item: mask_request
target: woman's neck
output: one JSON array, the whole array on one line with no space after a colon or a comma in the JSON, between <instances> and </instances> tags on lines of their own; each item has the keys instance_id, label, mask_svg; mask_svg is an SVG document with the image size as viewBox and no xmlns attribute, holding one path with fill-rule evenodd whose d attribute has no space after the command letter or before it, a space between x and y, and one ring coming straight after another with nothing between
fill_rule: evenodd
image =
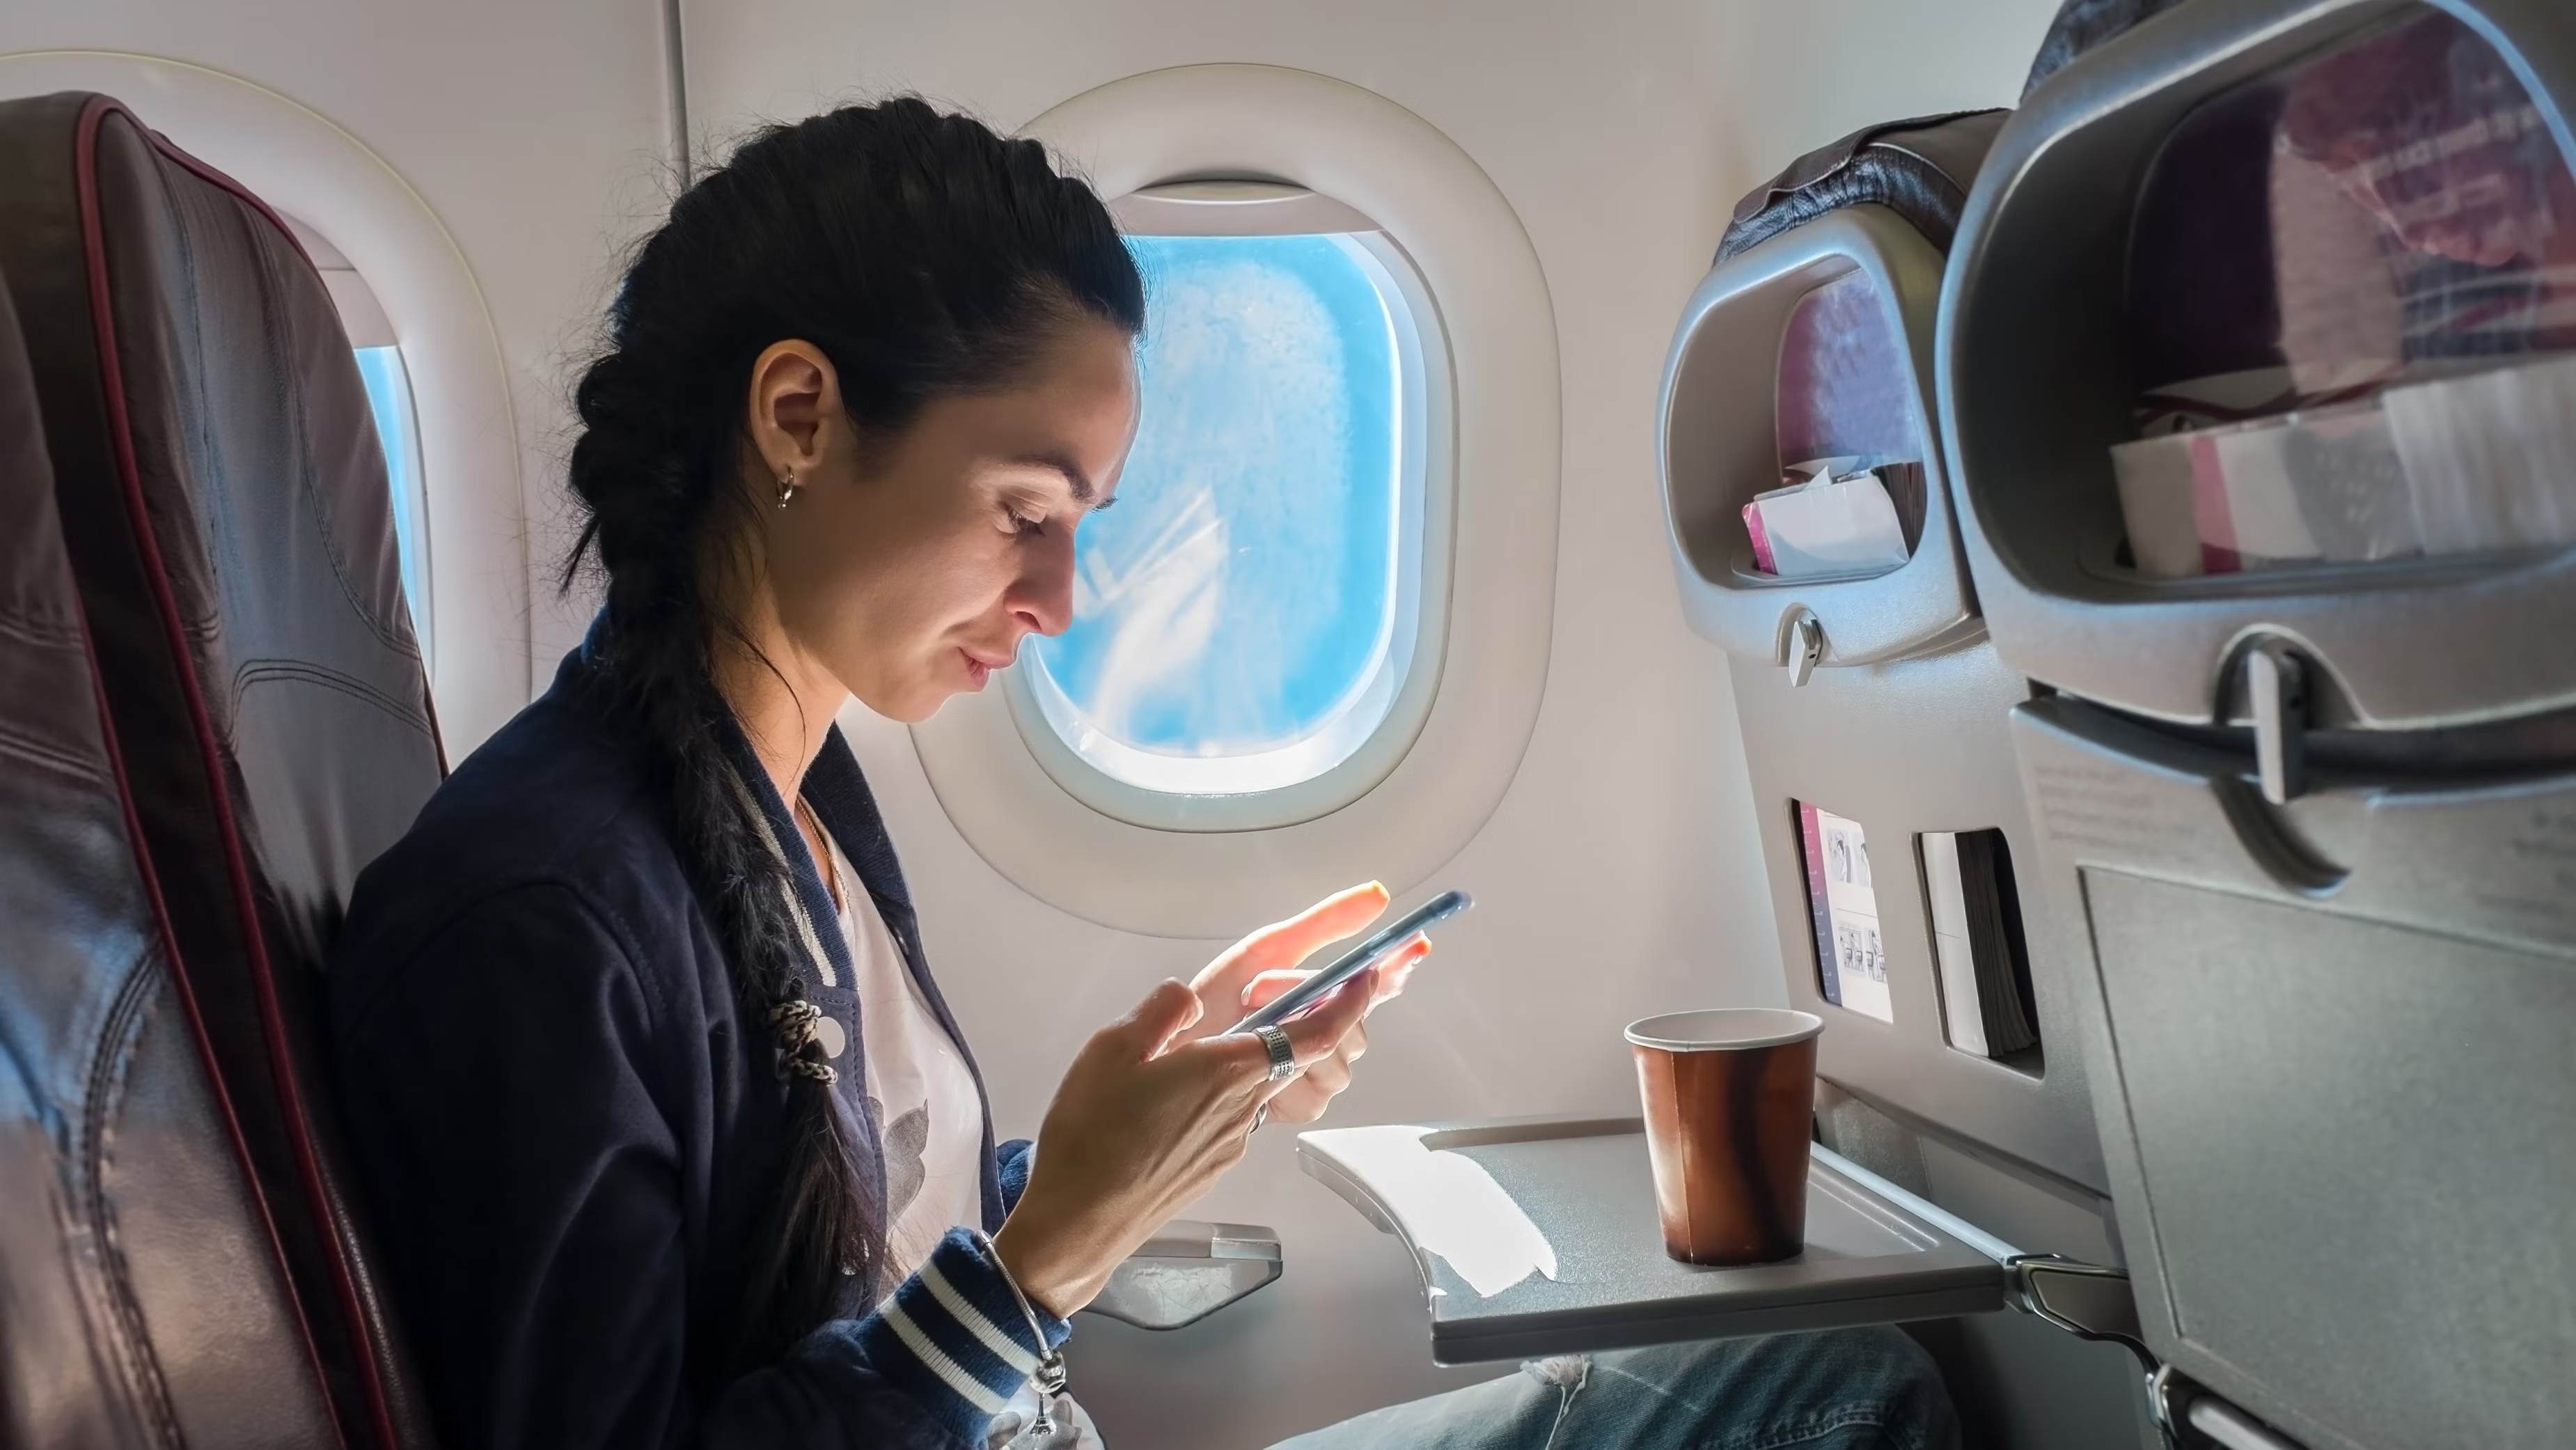
<instances>
[{"instance_id":1,"label":"woman's neck","mask_svg":"<svg viewBox=\"0 0 2576 1450\"><path fill-rule=\"evenodd\" d=\"M806 771L817 756L839 710L849 697L846 689L786 635L764 590L755 590L736 615L740 626L738 637L718 639L712 673L716 687L730 707L781 798L793 808Z\"/></svg>"}]
</instances>

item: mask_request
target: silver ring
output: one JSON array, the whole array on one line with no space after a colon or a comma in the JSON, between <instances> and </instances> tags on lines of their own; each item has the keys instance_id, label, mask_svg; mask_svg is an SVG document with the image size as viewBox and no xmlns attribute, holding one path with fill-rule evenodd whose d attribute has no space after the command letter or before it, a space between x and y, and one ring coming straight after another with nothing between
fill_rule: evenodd
<instances>
[{"instance_id":1,"label":"silver ring","mask_svg":"<svg viewBox=\"0 0 2576 1450\"><path fill-rule=\"evenodd\" d=\"M1258 1106L1255 1116L1247 1130L1247 1135L1253 1132L1257 1132L1266 1122L1267 1112L1267 1103L1265 1102Z\"/></svg>"},{"instance_id":2,"label":"silver ring","mask_svg":"<svg viewBox=\"0 0 2576 1450\"><path fill-rule=\"evenodd\" d=\"M1284 1031L1276 1025L1266 1025L1253 1029L1254 1034L1263 1044L1269 1056L1268 1081L1274 1083L1284 1082L1296 1074L1296 1065L1293 1047Z\"/></svg>"}]
</instances>

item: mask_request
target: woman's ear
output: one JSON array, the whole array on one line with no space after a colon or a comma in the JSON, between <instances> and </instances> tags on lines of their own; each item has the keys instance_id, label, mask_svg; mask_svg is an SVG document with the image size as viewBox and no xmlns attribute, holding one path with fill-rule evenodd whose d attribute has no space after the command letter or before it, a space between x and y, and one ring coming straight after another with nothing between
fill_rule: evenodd
<instances>
[{"instance_id":1,"label":"woman's ear","mask_svg":"<svg viewBox=\"0 0 2576 1450\"><path fill-rule=\"evenodd\" d=\"M834 367L818 347L799 338L772 343L756 360L751 371L747 419L750 437L771 481L792 478L800 483L821 463L832 441L828 436L844 416Z\"/></svg>"}]
</instances>

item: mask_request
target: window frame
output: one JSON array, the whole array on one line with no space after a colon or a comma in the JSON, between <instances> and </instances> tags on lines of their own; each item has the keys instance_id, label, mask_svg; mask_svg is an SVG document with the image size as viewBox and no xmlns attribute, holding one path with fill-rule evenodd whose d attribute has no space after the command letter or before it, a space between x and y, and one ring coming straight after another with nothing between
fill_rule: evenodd
<instances>
[{"instance_id":1,"label":"window frame","mask_svg":"<svg viewBox=\"0 0 2576 1450\"><path fill-rule=\"evenodd\" d=\"M1504 193L1470 155L1420 116L1356 84L1284 67L1227 63L1184 66L1129 76L1067 99L1022 129L1111 198L1177 179L1236 178L1278 184L1290 176L1378 222L1419 274L1450 385L1448 417L1426 430L1426 445L1447 450L1454 494L1446 531L1445 627L1436 662L1417 663L1431 697L1421 726L1380 781L1341 807L1283 825L1227 827L1220 816L1241 798L1169 797L1200 829L1136 825L1079 799L1040 763L1002 688L961 696L907 730L924 786L967 846L1016 889L1072 917L1146 936L1225 941L1354 881L1375 877L1400 894L1448 870L1502 804L1531 741L1546 689L1554 610L1563 406L1554 311L1536 248ZM874 736L877 723L855 707L843 720L856 737ZM874 772L897 789L915 779L877 758Z\"/></svg>"},{"instance_id":2,"label":"window frame","mask_svg":"<svg viewBox=\"0 0 2576 1450\"><path fill-rule=\"evenodd\" d=\"M1192 199L1185 210L1112 206L1123 218L1141 218L1161 236L1335 236L1359 252L1394 317L1398 375L1396 519L1390 546L1393 577L1392 634L1366 680L1314 732L1272 752L1203 758L1160 755L1111 741L1087 750L1067 737L1084 725L1075 706L1026 646L1022 665L999 677L1013 719L1032 755L1059 787L1095 811L1141 827L1184 832L1246 831L1297 824L1340 809L1372 790L1393 771L1416 740L1435 696L1447 631L1450 522L1454 507L1454 456L1444 445L1454 416L1448 342L1426 283L1399 243L1365 214L1319 192L1277 182L1181 182L1194 190L1227 187L1236 199ZM1373 693L1383 693L1384 705L1359 738L1322 769L1254 789L1228 789L1221 782L1262 758L1292 755L1334 732ZM1165 776L1165 783L1147 783L1105 767L1101 755ZM1158 184L1119 200L1178 189Z\"/></svg>"},{"instance_id":3,"label":"window frame","mask_svg":"<svg viewBox=\"0 0 2576 1450\"><path fill-rule=\"evenodd\" d=\"M419 413L399 335L365 278L325 235L292 213L279 212L325 283L364 381L369 375L365 355L390 352L393 390L387 395L400 424L398 436L388 436L378 415L378 434L391 490L402 579L417 646L426 669L434 674L436 666L434 580L428 510L428 492L421 450ZM378 396L371 382L367 389L372 412Z\"/></svg>"}]
</instances>

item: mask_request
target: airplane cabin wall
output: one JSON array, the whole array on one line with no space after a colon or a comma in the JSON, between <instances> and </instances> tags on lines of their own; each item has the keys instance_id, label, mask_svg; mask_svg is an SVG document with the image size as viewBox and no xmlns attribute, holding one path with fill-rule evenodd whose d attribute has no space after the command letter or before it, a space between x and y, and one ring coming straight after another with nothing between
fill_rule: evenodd
<instances>
[{"instance_id":1,"label":"airplane cabin wall","mask_svg":"<svg viewBox=\"0 0 2576 1450\"><path fill-rule=\"evenodd\" d=\"M1474 890L1479 908L1447 928L1411 994L1372 1023L1372 1051L1333 1119L1348 1122L1635 1108L1622 1023L1657 1010L1782 1000L1779 957L1724 659L1683 626L1664 543L1652 437L1657 381L1676 313L1705 268L1734 197L1798 153L1873 120L2013 101L2053 0L1766 0L1261 5L1190 0L1099 0L1087 5L734 0L684 8L687 121L701 150L760 118L800 116L828 102L910 87L1011 128L1100 83L1176 63L1250 61L1314 70L1373 90L1426 117L1482 166L1515 208L1544 265L1563 377L1563 482L1551 667L1536 731L1501 807L1436 879ZM672 126L663 11L646 1L383 0L21 0L0 23L0 51L92 47L172 57L249 78L313 108L372 148L421 195L458 242L495 318L516 412L489 425L518 433L528 524L495 530L489 569L529 574L525 635L439 645L528 656L532 694L577 634L585 609L553 599L571 368L593 335L620 249L658 214ZM1074 1344L1075 1387L1119 1450L1250 1447L1406 1396L1494 1375L1430 1366L1418 1284L1400 1249L1294 1168L1292 1133L1273 1126L1198 1214L1276 1226L1286 1246L1283 1281L1187 1332L1154 1336L1086 1318ZM940 977L977 1047L1004 1133L1033 1133L1058 1073L1080 1042L1165 975L1188 975L1221 944L1113 932L1039 903L985 864L943 814L903 729L853 711L847 720L902 850ZM456 755L499 722L450 722Z\"/></svg>"},{"instance_id":2,"label":"airplane cabin wall","mask_svg":"<svg viewBox=\"0 0 2576 1450\"><path fill-rule=\"evenodd\" d=\"M1511 790L1477 837L1429 882L1389 881L1401 894L1455 883L1477 895L1477 909L1447 926L1406 998L1371 1021L1371 1051L1329 1120L1352 1123L1577 1111L1635 1112L1635 1079L1620 1027L1657 1010L1784 1001L1743 756L1723 658L1684 627L1664 541L1653 426L1660 370L1678 311L1706 268L1735 197L1800 153L1874 120L2013 102L2055 5L2049 0L1958 3L1605 0L1579 5L1317 1L1293 6L1116 0L1077 6L817 0L732 0L683 6L689 124L703 146L759 118L798 116L834 101L911 88L1014 128L1094 86L1161 67L1235 60L1309 69L1374 90L1425 117L1481 165L1515 209L1541 260L1555 315L1563 383L1563 472L1554 635L1542 714ZM1430 1365L1418 1280L1399 1246L1295 1169L1293 1136L1273 1126L1194 1215L1277 1227L1287 1263L1281 1282L1187 1331L1158 1335L1086 1318L1070 1351L1075 1388L1117 1450L1218 1450L1257 1446L1394 1400L1495 1376L1502 1366L1443 1372ZM1093 1028L1129 1008L1156 978L1194 971L1221 943L1136 937L1086 923L1024 894L980 858L943 815L902 729L853 713L844 722L876 783L923 911L928 950L981 1058L1003 1133L1033 1133L1060 1068ZM1353 882L1378 870L1353 858Z\"/></svg>"}]
</instances>

